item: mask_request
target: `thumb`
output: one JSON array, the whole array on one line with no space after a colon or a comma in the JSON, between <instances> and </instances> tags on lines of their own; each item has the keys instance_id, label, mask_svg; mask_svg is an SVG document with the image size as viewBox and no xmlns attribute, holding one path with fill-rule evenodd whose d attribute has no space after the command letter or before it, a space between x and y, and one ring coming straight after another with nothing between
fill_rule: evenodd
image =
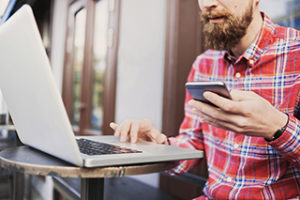
<instances>
[{"instance_id":1,"label":"thumb","mask_svg":"<svg viewBox=\"0 0 300 200\"><path fill-rule=\"evenodd\" d=\"M156 142L160 144L168 144L166 135L162 134L158 135L158 137L156 138Z\"/></svg>"},{"instance_id":2,"label":"thumb","mask_svg":"<svg viewBox=\"0 0 300 200\"><path fill-rule=\"evenodd\" d=\"M167 140L167 137L163 134L157 130L152 131L150 132L152 139L153 137L153 142L157 143L158 144L165 144Z\"/></svg>"}]
</instances>

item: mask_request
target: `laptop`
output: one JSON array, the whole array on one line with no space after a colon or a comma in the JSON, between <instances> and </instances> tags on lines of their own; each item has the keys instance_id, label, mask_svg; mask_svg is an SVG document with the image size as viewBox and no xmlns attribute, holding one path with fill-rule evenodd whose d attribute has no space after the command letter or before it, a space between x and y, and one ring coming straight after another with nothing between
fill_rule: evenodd
<instances>
[{"instance_id":1,"label":"laptop","mask_svg":"<svg viewBox=\"0 0 300 200\"><path fill-rule=\"evenodd\" d=\"M180 148L173 146L156 144L148 142L139 142L133 145L129 142L121 143L119 137L109 136L97 136L75 137L62 100L61 95L56 85L46 53L30 6L24 5L2 25L0 27L0 88L2 92L19 137L22 143L73 164L77 166L90 167L124 165L167 161L202 158L204 152L191 149Z\"/></svg>"}]
</instances>

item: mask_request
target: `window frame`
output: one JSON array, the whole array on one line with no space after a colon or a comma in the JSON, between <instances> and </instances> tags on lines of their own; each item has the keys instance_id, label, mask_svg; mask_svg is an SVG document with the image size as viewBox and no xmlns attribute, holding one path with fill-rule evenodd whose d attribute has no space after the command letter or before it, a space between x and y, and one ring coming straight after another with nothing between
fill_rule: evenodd
<instances>
[{"instance_id":1,"label":"window frame","mask_svg":"<svg viewBox=\"0 0 300 200\"><path fill-rule=\"evenodd\" d=\"M95 5L99 1L95 0L76 0L69 3L67 22L67 26L65 48L65 55L63 75L62 97L70 120L71 119L73 110L73 76L74 68L73 70L74 47L74 21L76 13L80 10L84 8L86 9L86 16L85 37L84 52L83 65L80 90L80 116L78 128L74 128L75 135L108 135L113 133L109 125L110 121L114 121L115 115L116 82L117 55L118 49L120 7L120 0L109 0L108 30L112 30L112 37L107 39L110 43L107 48L106 63L106 68L104 74L103 110L102 129L99 131L90 129L91 125L92 99L92 78L93 68L92 64L93 56L94 28Z\"/></svg>"}]
</instances>

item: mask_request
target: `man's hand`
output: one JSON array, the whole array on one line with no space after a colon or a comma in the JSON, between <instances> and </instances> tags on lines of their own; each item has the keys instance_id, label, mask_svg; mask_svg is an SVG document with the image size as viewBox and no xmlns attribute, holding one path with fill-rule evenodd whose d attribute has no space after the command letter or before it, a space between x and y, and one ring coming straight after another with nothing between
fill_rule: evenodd
<instances>
[{"instance_id":1,"label":"man's hand","mask_svg":"<svg viewBox=\"0 0 300 200\"><path fill-rule=\"evenodd\" d=\"M246 91L233 90L231 93L232 100L227 99L220 96L214 93L210 92L205 92L204 97L209 101L218 107L218 108L206 104L199 101L192 100L187 104L192 107L194 113L198 115L203 123L207 123L217 127L247 135L254 136L265 137L263 138L271 139L277 130L283 127L287 122L288 118L286 115L275 108L266 100L255 93L254 92Z\"/></svg>"},{"instance_id":2,"label":"man's hand","mask_svg":"<svg viewBox=\"0 0 300 200\"><path fill-rule=\"evenodd\" d=\"M167 137L154 127L150 120L126 120L119 125L115 123L110 123L110 127L115 131L114 136L120 137L121 142L125 142L129 140L130 140L131 143L135 143L140 139L153 142L160 144L168 144L167 139Z\"/></svg>"}]
</instances>

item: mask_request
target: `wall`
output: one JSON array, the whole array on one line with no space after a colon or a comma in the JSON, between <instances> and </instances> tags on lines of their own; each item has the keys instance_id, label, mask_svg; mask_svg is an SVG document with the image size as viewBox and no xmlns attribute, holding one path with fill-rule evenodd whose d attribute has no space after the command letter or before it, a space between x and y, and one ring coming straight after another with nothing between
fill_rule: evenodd
<instances>
[{"instance_id":1,"label":"wall","mask_svg":"<svg viewBox=\"0 0 300 200\"><path fill-rule=\"evenodd\" d=\"M286 3L292 0L275 0L277 1L271 0L261 0L260 3L260 10L261 10L267 14L271 19L281 16L285 15L286 14L287 6L286 8L287 4ZM271 5L273 6L270 6Z\"/></svg>"},{"instance_id":2,"label":"wall","mask_svg":"<svg viewBox=\"0 0 300 200\"><path fill-rule=\"evenodd\" d=\"M142 119L146 118L151 120L158 129L161 129L162 113L163 85L164 63L166 14L166 0L127 0L121 2L120 40L119 47L117 74L117 88L116 111L116 122L118 123L126 119ZM158 183L158 174L139 177L139 179L153 186L157 187Z\"/></svg>"},{"instance_id":3,"label":"wall","mask_svg":"<svg viewBox=\"0 0 300 200\"><path fill-rule=\"evenodd\" d=\"M261 1L260 7L273 21L273 22L282 26L295 28L299 30L300 28L300 1L298 0L279 0L275 1L269 0L263 0L265 1ZM272 5L272 6L269 5L273 4Z\"/></svg>"}]
</instances>

